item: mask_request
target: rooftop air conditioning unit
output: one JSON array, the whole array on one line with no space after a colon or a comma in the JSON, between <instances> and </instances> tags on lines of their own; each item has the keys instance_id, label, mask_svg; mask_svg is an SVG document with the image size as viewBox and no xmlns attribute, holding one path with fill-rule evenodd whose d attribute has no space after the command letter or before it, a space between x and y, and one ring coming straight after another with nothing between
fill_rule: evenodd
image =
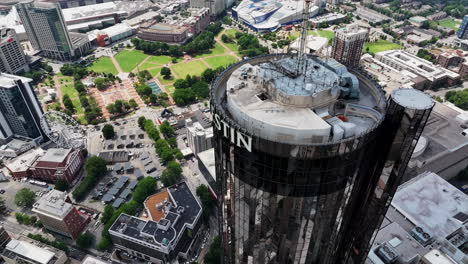
<instances>
[{"instance_id":1,"label":"rooftop air conditioning unit","mask_svg":"<svg viewBox=\"0 0 468 264\"><path fill-rule=\"evenodd\" d=\"M395 262L399 255L389 243L385 242L383 245L376 250L376 253L382 261L386 264L390 264L395 263Z\"/></svg>"},{"instance_id":2,"label":"rooftop air conditioning unit","mask_svg":"<svg viewBox=\"0 0 468 264\"><path fill-rule=\"evenodd\" d=\"M424 231L422 227L417 226L410 231L411 236L416 239L419 243L425 247L426 246L432 241L432 236L428 233Z\"/></svg>"}]
</instances>

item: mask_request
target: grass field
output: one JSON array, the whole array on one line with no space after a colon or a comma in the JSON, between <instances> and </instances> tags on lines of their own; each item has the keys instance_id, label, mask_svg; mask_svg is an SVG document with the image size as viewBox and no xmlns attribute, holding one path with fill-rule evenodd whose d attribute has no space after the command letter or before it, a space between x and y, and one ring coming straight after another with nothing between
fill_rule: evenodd
<instances>
[{"instance_id":1,"label":"grass field","mask_svg":"<svg viewBox=\"0 0 468 264\"><path fill-rule=\"evenodd\" d=\"M379 40L376 42L369 42L364 44L363 51L366 52L368 47L369 47L369 52L375 53L388 50L396 49L400 49L403 47L395 43L385 40Z\"/></svg>"},{"instance_id":2,"label":"grass field","mask_svg":"<svg viewBox=\"0 0 468 264\"><path fill-rule=\"evenodd\" d=\"M166 64L172 61L172 58L169 56L152 56L146 61L148 62L160 64Z\"/></svg>"},{"instance_id":3,"label":"grass field","mask_svg":"<svg viewBox=\"0 0 468 264\"><path fill-rule=\"evenodd\" d=\"M203 62L199 61L190 61L188 62L176 64L171 66L171 68L179 77L180 78L185 78L187 74L199 76L207 68Z\"/></svg>"},{"instance_id":4,"label":"grass field","mask_svg":"<svg viewBox=\"0 0 468 264\"><path fill-rule=\"evenodd\" d=\"M329 39L329 40L334 38L334 32L326 30L318 30L318 32L321 37L325 37L325 38Z\"/></svg>"},{"instance_id":5,"label":"grass field","mask_svg":"<svg viewBox=\"0 0 468 264\"><path fill-rule=\"evenodd\" d=\"M92 65L88 67L88 70L91 70L95 72L102 73L110 73L116 75L118 74L118 72L113 63L110 57L100 57L99 59L95 61Z\"/></svg>"},{"instance_id":6,"label":"grass field","mask_svg":"<svg viewBox=\"0 0 468 264\"><path fill-rule=\"evenodd\" d=\"M235 36L236 32L241 32L235 29L228 29L226 30L225 30L224 34L225 34L229 37L235 39Z\"/></svg>"},{"instance_id":7,"label":"grass field","mask_svg":"<svg viewBox=\"0 0 468 264\"><path fill-rule=\"evenodd\" d=\"M59 84L72 83L73 81L73 77L69 76L64 76L60 74L57 74L59 80Z\"/></svg>"},{"instance_id":8,"label":"grass field","mask_svg":"<svg viewBox=\"0 0 468 264\"><path fill-rule=\"evenodd\" d=\"M300 37L300 31L293 31L295 32L291 32L288 37L289 40L293 41ZM317 33L313 30L308 30L308 35L318 36L317 35Z\"/></svg>"},{"instance_id":9,"label":"grass field","mask_svg":"<svg viewBox=\"0 0 468 264\"><path fill-rule=\"evenodd\" d=\"M78 93L74 87L74 85L72 84L64 84L66 85L61 85L60 87L62 94L62 96L67 94L70 98L78 97Z\"/></svg>"},{"instance_id":10,"label":"grass field","mask_svg":"<svg viewBox=\"0 0 468 264\"><path fill-rule=\"evenodd\" d=\"M237 52L239 51L239 47L238 47L237 43L223 43L232 51Z\"/></svg>"},{"instance_id":11,"label":"grass field","mask_svg":"<svg viewBox=\"0 0 468 264\"><path fill-rule=\"evenodd\" d=\"M155 68L148 70L153 77L160 72L161 68L160 66L159 68Z\"/></svg>"},{"instance_id":12,"label":"grass field","mask_svg":"<svg viewBox=\"0 0 468 264\"><path fill-rule=\"evenodd\" d=\"M216 43L214 48L210 49L207 53L197 55L195 58L203 58L209 56L218 55L222 54L226 52L224 48L218 43Z\"/></svg>"},{"instance_id":13,"label":"grass field","mask_svg":"<svg viewBox=\"0 0 468 264\"><path fill-rule=\"evenodd\" d=\"M174 77L171 79L167 80L162 77L164 76L158 75L157 78L160 82L162 85L166 85L174 83L175 81Z\"/></svg>"},{"instance_id":14,"label":"grass field","mask_svg":"<svg viewBox=\"0 0 468 264\"><path fill-rule=\"evenodd\" d=\"M172 85L168 85L170 86L165 86L165 88L168 94L172 94L175 90L175 87Z\"/></svg>"},{"instance_id":15,"label":"grass field","mask_svg":"<svg viewBox=\"0 0 468 264\"><path fill-rule=\"evenodd\" d=\"M140 63L148 56L142 52L137 50L130 50L132 51L127 50L123 50L116 55L115 58L121 67L124 72L130 72Z\"/></svg>"},{"instance_id":16,"label":"grass field","mask_svg":"<svg viewBox=\"0 0 468 264\"><path fill-rule=\"evenodd\" d=\"M138 68L140 71L151 68L157 67L161 67L161 65L160 65L146 62L138 66Z\"/></svg>"},{"instance_id":17,"label":"grass field","mask_svg":"<svg viewBox=\"0 0 468 264\"><path fill-rule=\"evenodd\" d=\"M72 102L75 108L75 114L83 114L84 112L84 111L79 100L80 99L73 99Z\"/></svg>"},{"instance_id":18,"label":"grass field","mask_svg":"<svg viewBox=\"0 0 468 264\"><path fill-rule=\"evenodd\" d=\"M456 21L452 18L448 18L438 21L438 24L444 27L453 28L451 29L458 30L460 23Z\"/></svg>"},{"instance_id":19,"label":"grass field","mask_svg":"<svg viewBox=\"0 0 468 264\"><path fill-rule=\"evenodd\" d=\"M225 66L225 67L233 63L237 62L237 59L234 57L230 55L222 55L224 56L219 56L207 58L203 59L213 68L217 68L221 66Z\"/></svg>"}]
</instances>

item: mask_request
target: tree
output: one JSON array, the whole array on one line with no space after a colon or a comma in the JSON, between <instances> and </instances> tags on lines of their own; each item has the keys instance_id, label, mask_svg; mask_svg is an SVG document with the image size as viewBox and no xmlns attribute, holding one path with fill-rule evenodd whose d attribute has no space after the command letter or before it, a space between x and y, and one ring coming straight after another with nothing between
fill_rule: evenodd
<instances>
[{"instance_id":1,"label":"tree","mask_svg":"<svg viewBox=\"0 0 468 264\"><path fill-rule=\"evenodd\" d=\"M138 119L138 125L140 128L140 129L144 130L144 126L146 119L144 116L140 116Z\"/></svg>"},{"instance_id":2,"label":"tree","mask_svg":"<svg viewBox=\"0 0 468 264\"><path fill-rule=\"evenodd\" d=\"M145 177L145 178L139 181L132 196L132 200L138 203L143 203L148 196L152 195L156 191L157 183L156 179L152 177Z\"/></svg>"},{"instance_id":3,"label":"tree","mask_svg":"<svg viewBox=\"0 0 468 264\"><path fill-rule=\"evenodd\" d=\"M206 221L209 217L210 216L214 206L213 198L212 200L210 189L205 185L203 184L199 186L198 186L196 190L197 197L198 196L199 196L202 203L203 215Z\"/></svg>"},{"instance_id":4,"label":"tree","mask_svg":"<svg viewBox=\"0 0 468 264\"><path fill-rule=\"evenodd\" d=\"M109 139L113 138L115 136L115 132L113 126L109 124L106 124L102 129L102 131L104 138Z\"/></svg>"},{"instance_id":5,"label":"tree","mask_svg":"<svg viewBox=\"0 0 468 264\"><path fill-rule=\"evenodd\" d=\"M176 89L173 94L173 99L175 100L176 104L180 106L184 106L188 104L193 103L195 100L195 96L194 92L190 89Z\"/></svg>"},{"instance_id":6,"label":"tree","mask_svg":"<svg viewBox=\"0 0 468 264\"><path fill-rule=\"evenodd\" d=\"M17 192L15 196L15 203L17 206L24 207L30 207L34 204L35 200L35 194L30 189L26 188L23 188Z\"/></svg>"},{"instance_id":7,"label":"tree","mask_svg":"<svg viewBox=\"0 0 468 264\"><path fill-rule=\"evenodd\" d=\"M62 99L62 101L66 109L67 109L71 112L73 113L75 112L75 108L72 101L69 96L68 94L65 94Z\"/></svg>"},{"instance_id":8,"label":"tree","mask_svg":"<svg viewBox=\"0 0 468 264\"><path fill-rule=\"evenodd\" d=\"M77 245L81 248L86 249L91 247L93 243L95 238L94 235L87 231L88 232L82 233L78 236L78 237L76 241Z\"/></svg>"},{"instance_id":9,"label":"tree","mask_svg":"<svg viewBox=\"0 0 468 264\"><path fill-rule=\"evenodd\" d=\"M166 138L170 138L174 136L175 133L174 130L167 120L163 121L159 128L161 132Z\"/></svg>"},{"instance_id":10,"label":"tree","mask_svg":"<svg viewBox=\"0 0 468 264\"><path fill-rule=\"evenodd\" d=\"M139 106L138 105L134 99L130 99L129 102L129 106L134 109L135 109Z\"/></svg>"},{"instance_id":11,"label":"tree","mask_svg":"<svg viewBox=\"0 0 468 264\"><path fill-rule=\"evenodd\" d=\"M103 89L107 88L107 87L109 83L107 78L97 78L94 80L94 84L95 84L97 89L99 90L103 90Z\"/></svg>"},{"instance_id":12,"label":"tree","mask_svg":"<svg viewBox=\"0 0 468 264\"><path fill-rule=\"evenodd\" d=\"M182 169L180 165L180 164L175 161L170 161L167 165L166 169L162 172L161 176L161 180L165 187L170 186L178 182L179 181L182 174Z\"/></svg>"},{"instance_id":13,"label":"tree","mask_svg":"<svg viewBox=\"0 0 468 264\"><path fill-rule=\"evenodd\" d=\"M189 83L184 79L177 79L174 83L174 88L177 89L184 89L189 88Z\"/></svg>"},{"instance_id":14,"label":"tree","mask_svg":"<svg viewBox=\"0 0 468 264\"><path fill-rule=\"evenodd\" d=\"M198 99L203 99L208 97L209 95L209 84L203 81L197 81L194 85L193 83L192 89L194 93Z\"/></svg>"},{"instance_id":15,"label":"tree","mask_svg":"<svg viewBox=\"0 0 468 264\"><path fill-rule=\"evenodd\" d=\"M216 264L220 263L222 254L221 241L219 237L220 236L216 236L213 241L211 245L209 250L205 256L204 263L207 264Z\"/></svg>"},{"instance_id":16,"label":"tree","mask_svg":"<svg viewBox=\"0 0 468 264\"><path fill-rule=\"evenodd\" d=\"M164 79L170 79L171 77L171 70L167 67L163 67L160 72Z\"/></svg>"},{"instance_id":17,"label":"tree","mask_svg":"<svg viewBox=\"0 0 468 264\"><path fill-rule=\"evenodd\" d=\"M104 212L102 214L101 218L101 222L105 224L109 221L114 213L114 207L111 205L109 204L104 207Z\"/></svg>"},{"instance_id":18,"label":"tree","mask_svg":"<svg viewBox=\"0 0 468 264\"><path fill-rule=\"evenodd\" d=\"M231 43L233 42L231 38L225 34L224 33L221 37L221 40L225 43Z\"/></svg>"},{"instance_id":19,"label":"tree","mask_svg":"<svg viewBox=\"0 0 468 264\"><path fill-rule=\"evenodd\" d=\"M78 186L72 193L74 199L79 200L83 199L86 193L93 188L99 179L104 176L107 170L106 165L107 164L106 160L96 156L93 156L86 161L85 167L86 173L86 177L82 180Z\"/></svg>"},{"instance_id":20,"label":"tree","mask_svg":"<svg viewBox=\"0 0 468 264\"><path fill-rule=\"evenodd\" d=\"M68 190L69 186L67 182L65 180L61 179L57 180L57 181L55 185L55 189L60 191L64 191Z\"/></svg>"},{"instance_id":21,"label":"tree","mask_svg":"<svg viewBox=\"0 0 468 264\"><path fill-rule=\"evenodd\" d=\"M201 76L203 81L208 82L206 83L211 83L214 79L216 76L216 72L213 70L209 68L207 69L203 72Z\"/></svg>"}]
</instances>

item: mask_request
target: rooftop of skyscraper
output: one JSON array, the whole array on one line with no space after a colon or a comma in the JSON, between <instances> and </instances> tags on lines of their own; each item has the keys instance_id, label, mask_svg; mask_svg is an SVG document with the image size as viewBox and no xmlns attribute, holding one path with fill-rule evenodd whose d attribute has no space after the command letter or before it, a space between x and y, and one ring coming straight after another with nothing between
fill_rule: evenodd
<instances>
[{"instance_id":1,"label":"rooftop of skyscraper","mask_svg":"<svg viewBox=\"0 0 468 264\"><path fill-rule=\"evenodd\" d=\"M0 87L4 88L8 88L15 87L16 85L15 81L20 80L24 83L27 83L32 81L33 80L25 77L14 75L9 74L5 73L0 73Z\"/></svg>"},{"instance_id":2,"label":"rooftop of skyscraper","mask_svg":"<svg viewBox=\"0 0 468 264\"><path fill-rule=\"evenodd\" d=\"M346 67L332 59L309 56L305 61L305 74L297 74L297 58L288 56L274 58L260 63L250 63L246 61L233 72L227 82L227 108L234 119L243 127L253 133L260 132L263 137L274 141L278 140L295 144L304 144L334 142L361 134L377 125L382 119L382 104L385 100L378 90L370 90L369 84L362 84L355 74L348 71Z\"/></svg>"}]
</instances>

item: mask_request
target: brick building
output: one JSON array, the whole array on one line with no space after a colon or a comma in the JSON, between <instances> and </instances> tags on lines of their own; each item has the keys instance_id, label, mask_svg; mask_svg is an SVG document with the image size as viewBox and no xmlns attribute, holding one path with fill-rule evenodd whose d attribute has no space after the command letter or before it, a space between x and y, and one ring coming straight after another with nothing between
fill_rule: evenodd
<instances>
[{"instance_id":1,"label":"brick building","mask_svg":"<svg viewBox=\"0 0 468 264\"><path fill-rule=\"evenodd\" d=\"M465 62L461 64L459 70L459 74L462 79L464 79L468 77L468 62Z\"/></svg>"},{"instance_id":2,"label":"brick building","mask_svg":"<svg viewBox=\"0 0 468 264\"><path fill-rule=\"evenodd\" d=\"M53 148L48 150L42 157L40 157L33 163L29 169L29 177L46 181L50 182L54 182L60 179L64 180L69 184L73 182L82 166L83 166L84 160L79 150L65 149L61 149Z\"/></svg>"},{"instance_id":3,"label":"brick building","mask_svg":"<svg viewBox=\"0 0 468 264\"><path fill-rule=\"evenodd\" d=\"M138 28L137 34L138 38L149 41L156 41L170 43L175 43L179 44L183 43L187 40L188 36L187 27L178 25L164 24L152 22L148 22L141 24L139 30Z\"/></svg>"},{"instance_id":4,"label":"brick building","mask_svg":"<svg viewBox=\"0 0 468 264\"><path fill-rule=\"evenodd\" d=\"M468 56L468 52L467 52L460 50L451 50L442 53L438 55L437 60L437 64L445 68L455 67L459 67L465 60L466 59L464 58Z\"/></svg>"},{"instance_id":5,"label":"brick building","mask_svg":"<svg viewBox=\"0 0 468 264\"><path fill-rule=\"evenodd\" d=\"M74 206L71 201L66 192L62 192L57 190L52 190L41 198L38 202L34 204L32 211L36 213L38 217L46 229L74 239L79 235L89 221L90 220L88 216L80 213Z\"/></svg>"},{"instance_id":6,"label":"brick building","mask_svg":"<svg viewBox=\"0 0 468 264\"><path fill-rule=\"evenodd\" d=\"M341 63L349 67L358 67L360 60L363 46L368 36L368 33L366 29L360 29L357 24L351 24L346 27L336 30L333 44L332 53L332 57Z\"/></svg>"}]
</instances>

